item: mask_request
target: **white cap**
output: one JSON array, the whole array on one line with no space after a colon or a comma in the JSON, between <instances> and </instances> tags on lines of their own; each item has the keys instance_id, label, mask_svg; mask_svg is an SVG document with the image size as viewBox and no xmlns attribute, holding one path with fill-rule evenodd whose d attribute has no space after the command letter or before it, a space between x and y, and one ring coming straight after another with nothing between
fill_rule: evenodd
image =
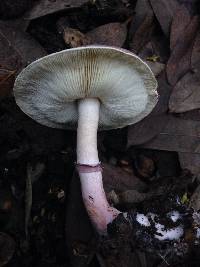
<instances>
[{"instance_id":1,"label":"white cap","mask_svg":"<svg viewBox=\"0 0 200 267\"><path fill-rule=\"evenodd\" d=\"M100 109L99 130L119 128L138 122L150 113L156 104L158 99L157 90L157 82L150 68L138 57L129 51L118 48L94 45L92 46L82 47L65 50L44 57L32 63L23 70L18 76L15 82L14 89L14 93L17 103L24 113L40 123L50 127L72 129L76 127L78 118L77 105L77 101L84 98L98 98L100 102Z\"/></svg>"}]
</instances>

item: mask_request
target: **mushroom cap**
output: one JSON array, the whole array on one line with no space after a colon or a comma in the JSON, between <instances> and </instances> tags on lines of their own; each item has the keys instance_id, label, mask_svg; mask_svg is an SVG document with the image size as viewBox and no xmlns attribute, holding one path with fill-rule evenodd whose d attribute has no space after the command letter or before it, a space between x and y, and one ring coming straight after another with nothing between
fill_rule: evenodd
<instances>
[{"instance_id":1,"label":"mushroom cap","mask_svg":"<svg viewBox=\"0 0 200 267\"><path fill-rule=\"evenodd\" d=\"M18 76L15 82L14 89L14 95L17 103L24 113L43 125L56 128L72 129L77 126L78 116L77 102L81 99L86 98L98 98L100 102L99 129L105 130L109 129L120 128L138 122L150 113L156 104L158 99L157 89L157 82L150 68L138 57L129 51L119 48L93 45L89 46L65 50L49 55L37 60L26 67Z\"/></svg>"}]
</instances>

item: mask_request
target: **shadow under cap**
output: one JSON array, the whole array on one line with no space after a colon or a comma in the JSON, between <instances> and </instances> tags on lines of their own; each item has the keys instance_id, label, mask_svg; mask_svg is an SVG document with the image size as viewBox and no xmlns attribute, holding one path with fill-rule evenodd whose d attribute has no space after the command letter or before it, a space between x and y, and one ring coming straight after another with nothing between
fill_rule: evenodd
<instances>
[{"instance_id":1,"label":"shadow under cap","mask_svg":"<svg viewBox=\"0 0 200 267\"><path fill-rule=\"evenodd\" d=\"M150 113L156 104L158 99L157 90L157 82L150 68L138 57L129 51L119 48L94 45L94 46L83 47L65 50L44 57L32 63L23 70L18 76L15 82L14 89L14 93L17 103L24 113L43 125L56 128L73 129L77 126L78 117L77 100L85 98L98 98L100 101L100 110L99 129L103 130L119 128L138 122Z\"/></svg>"}]
</instances>

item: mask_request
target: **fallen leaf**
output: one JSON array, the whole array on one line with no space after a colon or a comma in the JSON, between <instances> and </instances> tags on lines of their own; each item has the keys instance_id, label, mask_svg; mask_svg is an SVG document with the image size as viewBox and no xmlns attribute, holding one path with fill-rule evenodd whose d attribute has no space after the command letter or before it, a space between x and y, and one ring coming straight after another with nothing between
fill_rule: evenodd
<instances>
[{"instance_id":1,"label":"fallen leaf","mask_svg":"<svg viewBox=\"0 0 200 267\"><path fill-rule=\"evenodd\" d=\"M126 39L127 33L127 24L129 21L129 20L124 23L120 23L116 22L117 23L111 23L100 26L88 32L87 32L86 36L90 39L93 44L109 45L110 46L122 47Z\"/></svg>"},{"instance_id":2,"label":"fallen leaf","mask_svg":"<svg viewBox=\"0 0 200 267\"><path fill-rule=\"evenodd\" d=\"M86 36L86 35L82 33L78 30L72 28L66 27L63 32L63 38L66 45L72 48L83 46L85 46L91 44L91 39Z\"/></svg>"},{"instance_id":3,"label":"fallen leaf","mask_svg":"<svg viewBox=\"0 0 200 267\"><path fill-rule=\"evenodd\" d=\"M155 168L155 163L151 158L146 156L142 154L135 156L134 165L136 174L140 177L145 178L146 181L153 176L154 173L155 175L156 166Z\"/></svg>"},{"instance_id":4,"label":"fallen leaf","mask_svg":"<svg viewBox=\"0 0 200 267\"><path fill-rule=\"evenodd\" d=\"M153 11L149 2L149 0L139 0L141 1L137 1L136 6L134 10L134 12L135 14L130 26L129 34L131 39L133 38L133 36L138 28L141 24L145 18L145 17L149 15L153 15Z\"/></svg>"},{"instance_id":5,"label":"fallen leaf","mask_svg":"<svg viewBox=\"0 0 200 267\"><path fill-rule=\"evenodd\" d=\"M189 204L189 207L195 210L195 211L199 211L200 209L200 185L198 185L193 194L191 197Z\"/></svg>"},{"instance_id":6,"label":"fallen leaf","mask_svg":"<svg viewBox=\"0 0 200 267\"><path fill-rule=\"evenodd\" d=\"M118 47L122 47L126 39L127 31L127 22L123 23L111 23L100 26L90 31L85 34L76 29L73 29L68 27L64 28L63 35L64 40L66 44L67 45L71 47L78 47L86 45L95 44L106 45Z\"/></svg>"},{"instance_id":7,"label":"fallen leaf","mask_svg":"<svg viewBox=\"0 0 200 267\"><path fill-rule=\"evenodd\" d=\"M130 189L134 189L140 191L145 189L146 187L146 185L137 177L132 173L134 172L130 173L123 170L122 168L110 165L110 164L103 163L103 166L102 164L104 174L103 177L104 187L106 192L110 192L112 190L119 192L121 192Z\"/></svg>"},{"instance_id":8,"label":"fallen leaf","mask_svg":"<svg viewBox=\"0 0 200 267\"><path fill-rule=\"evenodd\" d=\"M156 17L163 31L166 36L169 36L171 24L175 12L179 6L178 2L175 0L154 0L150 0L150 2Z\"/></svg>"},{"instance_id":9,"label":"fallen leaf","mask_svg":"<svg viewBox=\"0 0 200 267\"><path fill-rule=\"evenodd\" d=\"M148 0L139 0L141 1L137 1L135 9L135 14L133 19L130 25L128 36L130 50L136 53L138 53L149 40L152 32L153 30L153 20L154 16L153 11L150 4Z\"/></svg>"},{"instance_id":10,"label":"fallen leaf","mask_svg":"<svg viewBox=\"0 0 200 267\"><path fill-rule=\"evenodd\" d=\"M147 193L143 193L139 192L138 191L133 189L134 190L127 190L120 193L117 193L113 190L107 194L107 199L113 203L114 205L118 205L120 204L122 205L127 204L131 204L140 203L152 197L152 194Z\"/></svg>"},{"instance_id":11,"label":"fallen leaf","mask_svg":"<svg viewBox=\"0 0 200 267\"><path fill-rule=\"evenodd\" d=\"M140 51L144 46L150 39L151 36L154 29L154 15L150 13L151 14L147 14L147 15L141 23L131 38L130 37L129 46L130 50L137 54L137 53L141 52Z\"/></svg>"},{"instance_id":12,"label":"fallen leaf","mask_svg":"<svg viewBox=\"0 0 200 267\"><path fill-rule=\"evenodd\" d=\"M12 237L5 233L1 232L0 233L0 265L1 267L7 264L12 258L15 251L15 246L16 246L15 242Z\"/></svg>"},{"instance_id":13,"label":"fallen leaf","mask_svg":"<svg viewBox=\"0 0 200 267\"><path fill-rule=\"evenodd\" d=\"M163 72L158 78L158 90L159 98L158 102L156 106L149 116L148 116L141 121L135 124L128 127L127 145L127 149L128 148L133 145L138 145L146 143L160 133L165 126L168 120L168 115L167 117L166 113L168 109L168 101L170 96L171 90L171 86L167 83L166 78L166 74Z\"/></svg>"},{"instance_id":14,"label":"fallen leaf","mask_svg":"<svg viewBox=\"0 0 200 267\"><path fill-rule=\"evenodd\" d=\"M148 60L146 61L145 61L152 71L156 77L165 69L165 64L158 62L153 62Z\"/></svg>"},{"instance_id":15,"label":"fallen leaf","mask_svg":"<svg viewBox=\"0 0 200 267\"><path fill-rule=\"evenodd\" d=\"M192 69L195 71L195 70L199 65L200 67L200 31L198 31L198 32L195 39L192 51L191 62Z\"/></svg>"},{"instance_id":16,"label":"fallen leaf","mask_svg":"<svg viewBox=\"0 0 200 267\"><path fill-rule=\"evenodd\" d=\"M178 155L179 155L179 159L180 165L182 169L188 169L191 173L195 175L199 175L200 173L200 154L190 153L185 153L179 152Z\"/></svg>"},{"instance_id":17,"label":"fallen leaf","mask_svg":"<svg viewBox=\"0 0 200 267\"><path fill-rule=\"evenodd\" d=\"M8 0L1 0L0 3L0 15L1 19L8 19L17 17L21 15L30 7L31 1L32 0L22 0L18 1Z\"/></svg>"},{"instance_id":18,"label":"fallen leaf","mask_svg":"<svg viewBox=\"0 0 200 267\"><path fill-rule=\"evenodd\" d=\"M200 75L199 71L195 73L190 72L186 73L177 83L173 89L171 96L170 95L169 106L170 112L178 113L185 112L191 110L200 108Z\"/></svg>"},{"instance_id":19,"label":"fallen leaf","mask_svg":"<svg viewBox=\"0 0 200 267\"><path fill-rule=\"evenodd\" d=\"M188 11L185 7L184 5L181 5L176 11L172 21L171 27L170 38L170 49L172 50L175 46L177 42L184 34L184 32L189 23L190 23L191 17Z\"/></svg>"},{"instance_id":20,"label":"fallen leaf","mask_svg":"<svg viewBox=\"0 0 200 267\"><path fill-rule=\"evenodd\" d=\"M14 83L16 71L14 70L8 70L0 67L0 99L11 95L12 88Z\"/></svg>"},{"instance_id":21,"label":"fallen leaf","mask_svg":"<svg viewBox=\"0 0 200 267\"><path fill-rule=\"evenodd\" d=\"M165 126L160 133L155 138L143 145L144 148L172 151L191 153L200 153L200 121L186 120L174 117L173 115L168 115L169 119Z\"/></svg>"},{"instance_id":22,"label":"fallen leaf","mask_svg":"<svg viewBox=\"0 0 200 267\"><path fill-rule=\"evenodd\" d=\"M20 58L22 65L21 67L24 67L37 59L46 55L47 54L43 48L27 33L25 33L16 29L1 21L0 22L0 33L7 42L12 49L14 49Z\"/></svg>"},{"instance_id":23,"label":"fallen leaf","mask_svg":"<svg viewBox=\"0 0 200 267\"><path fill-rule=\"evenodd\" d=\"M71 0L52 0L54 1L46 0L38 0L40 1L36 1L34 6L33 7L25 16L25 18L31 20L44 16L51 14L56 13L60 11L64 11L76 8L80 8L83 5L89 2L89 0L75 0L77 1Z\"/></svg>"},{"instance_id":24,"label":"fallen leaf","mask_svg":"<svg viewBox=\"0 0 200 267\"><path fill-rule=\"evenodd\" d=\"M197 31L199 27L199 18L198 16L194 16L189 24L185 30L184 33L175 46L168 61L167 66L167 74L168 80L171 85L175 85L178 80L189 70L191 69L191 56L194 39L196 35Z\"/></svg>"}]
</instances>

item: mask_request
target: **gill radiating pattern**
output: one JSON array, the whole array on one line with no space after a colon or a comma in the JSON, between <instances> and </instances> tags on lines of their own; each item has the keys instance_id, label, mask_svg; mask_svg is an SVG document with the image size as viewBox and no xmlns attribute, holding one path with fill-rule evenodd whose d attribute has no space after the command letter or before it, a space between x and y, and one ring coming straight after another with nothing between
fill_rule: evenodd
<instances>
[{"instance_id":1,"label":"gill radiating pattern","mask_svg":"<svg viewBox=\"0 0 200 267\"><path fill-rule=\"evenodd\" d=\"M100 129L108 129L119 128L129 124L135 123L144 117L150 112L157 102L156 85L156 81L148 67L136 56L126 51L117 48L92 46L62 51L45 57L34 62L22 71L16 80L14 92L17 103L24 112L31 117L42 124L52 127L63 128L74 128L78 119L77 108L77 101L82 98L87 97L95 97L99 99L101 103L100 108L100 118L99 125Z\"/></svg>"}]
</instances>

